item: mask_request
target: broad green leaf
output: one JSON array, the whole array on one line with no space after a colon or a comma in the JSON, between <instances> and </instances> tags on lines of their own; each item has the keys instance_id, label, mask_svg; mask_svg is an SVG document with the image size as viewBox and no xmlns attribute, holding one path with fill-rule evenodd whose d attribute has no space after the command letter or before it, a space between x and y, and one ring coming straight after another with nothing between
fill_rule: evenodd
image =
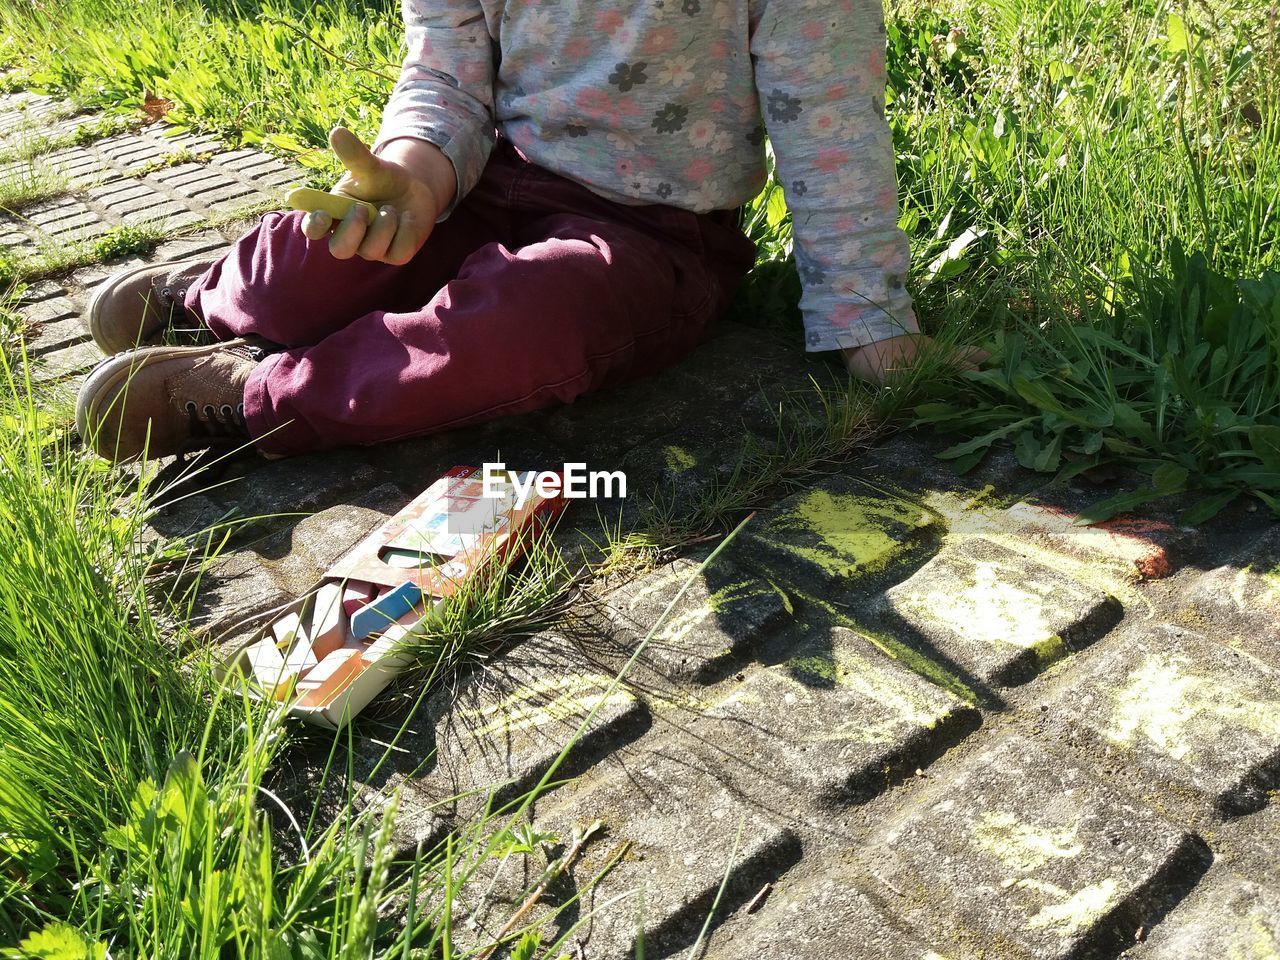
<instances>
[{"instance_id":1,"label":"broad green leaf","mask_svg":"<svg viewBox=\"0 0 1280 960\"><path fill-rule=\"evenodd\" d=\"M40 960L100 960L106 956L107 948L103 943L91 943L82 934L69 924L62 922L55 922L28 936L19 943L22 955Z\"/></svg>"},{"instance_id":2,"label":"broad green leaf","mask_svg":"<svg viewBox=\"0 0 1280 960\"><path fill-rule=\"evenodd\" d=\"M180 751L170 763L160 797L159 811L162 816L183 828L190 827L193 835L200 832L207 809L207 800L202 777L195 759L185 751Z\"/></svg>"},{"instance_id":3,"label":"broad green leaf","mask_svg":"<svg viewBox=\"0 0 1280 960\"><path fill-rule=\"evenodd\" d=\"M1241 491L1237 490L1226 490L1205 498L1183 511L1179 517L1179 524L1186 526L1196 526L1211 519L1239 496Z\"/></svg>"},{"instance_id":4,"label":"broad green leaf","mask_svg":"<svg viewBox=\"0 0 1280 960\"><path fill-rule=\"evenodd\" d=\"M1123 456L1143 456L1148 454L1148 451L1144 448L1115 437L1104 437L1104 448L1110 452Z\"/></svg>"},{"instance_id":5,"label":"broad green leaf","mask_svg":"<svg viewBox=\"0 0 1280 960\"><path fill-rule=\"evenodd\" d=\"M1024 418L996 429L976 438L954 445L936 454L937 459L956 459L979 450L983 450L996 441L1033 422L1034 418Z\"/></svg>"},{"instance_id":6,"label":"broad green leaf","mask_svg":"<svg viewBox=\"0 0 1280 960\"><path fill-rule=\"evenodd\" d=\"M938 402L917 405L913 411L917 419L922 422L951 417L967 411L950 404Z\"/></svg>"},{"instance_id":7,"label":"broad green leaf","mask_svg":"<svg viewBox=\"0 0 1280 960\"><path fill-rule=\"evenodd\" d=\"M1055 475L1054 482L1065 482L1105 461L1095 456L1089 456L1068 463Z\"/></svg>"},{"instance_id":8,"label":"broad green leaf","mask_svg":"<svg viewBox=\"0 0 1280 960\"><path fill-rule=\"evenodd\" d=\"M787 213L787 208L783 191L775 188L771 191L766 204L766 219L769 227L776 227L783 222Z\"/></svg>"},{"instance_id":9,"label":"broad green leaf","mask_svg":"<svg viewBox=\"0 0 1280 960\"><path fill-rule=\"evenodd\" d=\"M986 457L990 449L985 447L958 458L953 461L953 466L957 473L962 475L967 473L975 467Z\"/></svg>"},{"instance_id":10,"label":"broad green leaf","mask_svg":"<svg viewBox=\"0 0 1280 960\"><path fill-rule=\"evenodd\" d=\"M1089 418L1066 408L1046 385L1044 380L1033 380L1021 374L1015 374L1010 382L1014 390L1024 401L1040 410L1054 414L1074 423L1096 429L1108 425L1097 418Z\"/></svg>"},{"instance_id":11,"label":"broad green leaf","mask_svg":"<svg viewBox=\"0 0 1280 960\"><path fill-rule=\"evenodd\" d=\"M1161 494L1144 485L1137 490L1125 492L1094 503L1079 512L1073 522L1080 526L1096 524L1112 518L1118 514L1131 510L1159 498Z\"/></svg>"},{"instance_id":12,"label":"broad green leaf","mask_svg":"<svg viewBox=\"0 0 1280 960\"><path fill-rule=\"evenodd\" d=\"M1133 406L1123 402L1114 404L1113 411L1113 420L1114 426L1131 439L1148 439L1152 435L1150 426Z\"/></svg>"},{"instance_id":13,"label":"broad green leaf","mask_svg":"<svg viewBox=\"0 0 1280 960\"><path fill-rule=\"evenodd\" d=\"M1057 470L1061 461L1062 433L1058 433L1043 449L1034 460L1033 469L1042 472L1052 472Z\"/></svg>"},{"instance_id":14,"label":"broad green leaf","mask_svg":"<svg viewBox=\"0 0 1280 960\"><path fill-rule=\"evenodd\" d=\"M1152 473L1152 484L1155 491L1161 495L1166 495L1179 492L1185 488L1189 475L1188 469L1177 464L1164 463L1154 469Z\"/></svg>"},{"instance_id":15,"label":"broad green leaf","mask_svg":"<svg viewBox=\"0 0 1280 960\"><path fill-rule=\"evenodd\" d=\"M1265 467L1271 470L1280 470L1280 426L1272 425L1258 425L1250 428L1248 434L1250 445L1254 453Z\"/></svg>"},{"instance_id":16,"label":"broad green leaf","mask_svg":"<svg viewBox=\"0 0 1280 960\"><path fill-rule=\"evenodd\" d=\"M1280 490L1280 470L1274 470L1259 464L1237 464L1215 471L1215 480L1250 489Z\"/></svg>"},{"instance_id":17,"label":"broad green leaf","mask_svg":"<svg viewBox=\"0 0 1280 960\"><path fill-rule=\"evenodd\" d=\"M1015 456L1020 465L1027 469L1034 469L1033 464L1041 449L1041 444L1033 431L1027 430L1019 435L1014 448Z\"/></svg>"},{"instance_id":18,"label":"broad green leaf","mask_svg":"<svg viewBox=\"0 0 1280 960\"><path fill-rule=\"evenodd\" d=\"M510 960L532 960L541 944L541 936L535 931L530 931L524 935L510 954Z\"/></svg>"}]
</instances>

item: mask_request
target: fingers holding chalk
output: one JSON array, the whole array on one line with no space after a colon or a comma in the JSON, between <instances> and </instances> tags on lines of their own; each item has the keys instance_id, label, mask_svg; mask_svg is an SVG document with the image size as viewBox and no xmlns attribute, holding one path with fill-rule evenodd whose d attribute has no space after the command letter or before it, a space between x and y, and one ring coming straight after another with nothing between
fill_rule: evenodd
<instances>
[{"instance_id":1,"label":"fingers holding chalk","mask_svg":"<svg viewBox=\"0 0 1280 960\"><path fill-rule=\"evenodd\" d=\"M309 212L302 220L301 228L303 233L309 240L316 241L323 239L327 235L334 225L333 218L324 212Z\"/></svg>"},{"instance_id":2,"label":"fingers holding chalk","mask_svg":"<svg viewBox=\"0 0 1280 960\"><path fill-rule=\"evenodd\" d=\"M365 208L370 205L364 204L351 210L350 214L339 222L329 238L330 253L337 259L349 259L357 254L371 223L370 217Z\"/></svg>"},{"instance_id":3,"label":"fingers holding chalk","mask_svg":"<svg viewBox=\"0 0 1280 960\"><path fill-rule=\"evenodd\" d=\"M379 212L373 204L352 197L305 187L291 189L286 195L286 203L293 209L314 214L324 213L333 221L345 220L355 207L363 207L367 216L367 222L372 222Z\"/></svg>"}]
</instances>

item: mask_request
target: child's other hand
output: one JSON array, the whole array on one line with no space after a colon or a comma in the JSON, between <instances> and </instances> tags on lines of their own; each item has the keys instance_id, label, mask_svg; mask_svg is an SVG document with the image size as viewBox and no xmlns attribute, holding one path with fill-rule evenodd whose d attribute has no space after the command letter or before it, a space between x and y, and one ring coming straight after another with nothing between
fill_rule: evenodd
<instances>
[{"instance_id":1,"label":"child's other hand","mask_svg":"<svg viewBox=\"0 0 1280 960\"><path fill-rule=\"evenodd\" d=\"M931 353L936 353L939 348L930 337L919 334L908 334L870 343L862 347L841 350L846 367L854 376L876 385L883 385L890 377L915 365ZM962 370L975 369L989 355L975 346L950 348L947 354L935 358L944 365Z\"/></svg>"},{"instance_id":2,"label":"child's other hand","mask_svg":"<svg viewBox=\"0 0 1280 960\"><path fill-rule=\"evenodd\" d=\"M348 129L339 126L329 133L330 145L347 170L330 192L366 201L380 208L372 223L363 207L357 207L334 227L333 217L323 212L311 212L303 218L302 231L310 240L320 240L332 230L328 244L333 257L344 260L356 256L371 261L399 265L410 262L429 237L439 215L449 205L456 185L451 163L434 145L418 140L394 140L383 156L376 156Z\"/></svg>"}]
</instances>

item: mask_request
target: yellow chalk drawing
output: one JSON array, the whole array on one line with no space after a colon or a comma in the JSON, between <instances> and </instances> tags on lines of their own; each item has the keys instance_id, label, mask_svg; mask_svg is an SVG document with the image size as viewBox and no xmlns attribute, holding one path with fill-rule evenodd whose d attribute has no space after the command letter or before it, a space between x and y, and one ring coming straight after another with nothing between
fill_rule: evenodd
<instances>
[{"instance_id":1,"label":"yellow chalk drawing","mask_svg":"<svg viewBox=\"0 0 1280 960\"><path fill-rule=\"evenodd\" d=\"M784 664L784 668L798 673L816 675L854 692L865 704L859 704L856 717L829 725L821 734L803 737L803 742L840 742L866 744L893 743L902 727L933 727L951 711L951 703L914 684L910 676L897 676L852 651L840 649L832 657L818 656L793 659ZM801 699L807 701L816 695L813 688L778 668L767 668L770 674L788 689L783 696L783 709ZM730 695L721 705L759 703L759 695L743 688Z\"/></svg>"},{"instance_id":2,"label":"yellow chalk drawing","mask_svg":"<svg viewBox=\"0 0 1280 960\"><path fill-rule=\"evenodd\" d=\"M1064 937L1069 937L1096 924L1106 913L1115 897L1118 887L1117 880L1108 878L1068 896L1068 892L1051 884L1034 884L1030 881L1019 881L1017 885L1033 886L1043 892L1051 892L1060 898L1061 902L1044 906L1026 923L1026 929L1050 929Z\"/></svg>"},{"instance_id":3,"label":"yellow chalk drawing","mask_svg":"<svg viewBox=\"0 0 1280 960\"><path fill-rule=\"evenodd\" d=\"M651 578L632 593L628 601L628 610L633 610L648 598L653 595L661 592L673 584L677 584L688 578L692 572L693 567L682 567L678 569L670 569L662 574Z\"/></svg>"},{"instance_id":4,"label":"yellow chalk drawing","mask_svg":"<svg viewBox=\"0 0 1280 960\"><path fill-rule=\"evenodd\" d=\"M779 541L783 548L814 563L832 575L845 576L883 569L905 551L914 531L934 523L933 515L914 504L898 499L846 495L834 496L826 491L814 490L800 500L792 511L774 519L769 527L775 532L811 534L817 541L813 546Z\"/></svg>"},{"instance_id":5,"label":"yellow chalk drawing","mask_svg":"<svg viewBox=\"0 0 1280 960\"><path fill-rule=\"evenodd\" d=\"M854 631L886 655L945 690L970 703L977 703L979 699L975 691L958 676L939 663L930 659L888 632L881 633L857 622L843 610L823 597L797 590L795 595L809 605L825 611L834 622Z\"/></svg>"},{"instance_id":6,"label":"yellow chalk drawing","mask_svg":"<svg viewBox=\"0 0 1280 960\"><path fill-rule=\"evenodd\" d=\"M902 727L932 727L950 712L950 705L928 695L908 677L897 676L846 649L838 649L835 654L836 680L843 687L853 691L866 700L883 708L884 716L877 718L869 711L860 711L860 716L833 725L821 739L870 744L890 743Z\"/></svg>"},{"instance_id":7,"label":"yellow chalk drawing","mask_svg":"<svg viewBox=\"0 0 1280 960\"><path fill-rule=\"evenodd\" d=\"M1229 960L1280 960L1280 940L1259 910L1254 910L1249 917L1250 931L1244 935L1250 942L1241 942L1232 945Z\"/></svg>"},{"instance_id":8,"label":"yellow chalk drawing","mask_svg":"<svg viewBox=\"0 0 1280 960\"><path fill-rule=\"evenodd\" d=\"M1041 525L1052 524L1055 518L1042 512L1030 511L1013 498L993 498L989 487L971 496L941 491L931 491L922 498L925 506L942 517L947 527L949 544L967 537L982 537L1013 551L1031 558L1120 599L1127 606L1141 606L1152 612L1151 600L1135 586L1133 560L1125 555L1096 554L1074 557L1027 536L1026 525L1033 519ZM1069 516L1058 518L1060 535L1076 537L1084 529L1071 525Z\"/></svg>"},{"instance_id":9,"label":"yellow chalk drawing","mask_svg":"<svg viewBox=\"0 0 1280 960\"><path fill-rule=\"evenodd\" d=\"M669 445L663 448L663 455L668 470L677 475L684 473L693 468L696 464L695 458L681 447Z\"/></svg>"},{"instance_id":10,"label":"yellow chalk drawing","mask_svg":"<svg viewBox=\"0 0 1280 960\"><path fill-rule=\"evenodd\" d=\"M1131 675L1117 696L1114 711L1104 734L1114 742L1130 747L1139 734L1175 760L1191 759L1199 743L1214 745L1223 737L1230 737L1232 728L1245 728L1270 737L1280 737L1280 699L1265 701L1253 699L1239 686L1188 670L1190 661L1187 657L1151 655Z\"/></svg>"},{"instance_id":11,"label":"yellow chalk drawing","mask_svg":"<svg viewBox=\"0 0 1280 960\"><path fill-rule=\"evenodd\" d=\"M1023 872L1030 872L1041 867L1053 859L1067 859L1079 855L1085 847L1077 840L1079 821L1069 826L1055 828L1021 823L1012 813L996 813L988 811L983 814L982 822L974 827L974 836L978 847L995 856L1008 866Z\"/></svg>"},{"instance_id":12,"label":"yellow chalk drawing","mask_svg":"<svg viewBox=\"0 0 1280 960\"><path fill-rule=\"evenodd\" d=\"M636 699L621 688L608 693L613 678L603 674L571 674L542 679L521 688L499 702L459 711L458 716L473 736L482 737L498 733L508 734L540 727L571 718L583 718L594 708L629 704Z\"/></svg>"},{"instance_id":13,"label":"yellow chalk drawing","mask_svg":"<svg viewBox=\"0 0 1280 960\"><path fill-rule=\"evenodd\" d=\"M1028 579L1025 572L1013 569L998 561L974 560L973 583L937 586L924 592L901 594L894 601L895 608L912 610L919 616L942 623L966 639L991 647L1013 646L1034 651L1041 662L1050 663L1066 654L1066 645L1050 624L1070 618L1063 600L1073 595L1086 596L1063 584Z\"/></svg>"},{"instance_id":14,"label":"yellow chalk drawing","mask_svg":"<svg viewBox=\"0 0 1280 960\"><path fill-rule=\"evenodd\" d=\"M754 581L742 581L720 587L702 603L669 616L655 635L654 640L663 644L674 645L680 643L708 618L754 597L765 595L776 589L770 584ZM630 600L627 608L633 610L642 599L647 598L658 586L638 591ZM663 583L668 584L683 577L679 574L664 579Z\"/></svg>"}]
</instances>

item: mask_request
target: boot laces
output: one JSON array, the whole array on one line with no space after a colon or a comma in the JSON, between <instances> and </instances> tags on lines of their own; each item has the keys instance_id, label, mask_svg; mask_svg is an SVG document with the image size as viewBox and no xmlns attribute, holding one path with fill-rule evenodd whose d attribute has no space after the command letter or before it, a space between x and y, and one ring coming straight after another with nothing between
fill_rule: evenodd
<instances>
[{"instance_id":1,"label":"boot laces","mask_svg":"<svg viewBox=\"0 0 1280 960\"><path fill-rule=\"evenodd\" d=\"M193 436L220 437L242 437L246 431L245 423L244 403L228 404L200 403L194 400L187 400L182 408L191 422Z\"/></svg>"},{"instance_id":2,"label":"boot laces","mask_svg":"<svg viewBox=\"0 0 1280 960\"><path fill-rule=\"evenodd\" d=\"M188 266L167 274L161 283L153 287L158 305L167 325L168 332L175 342L202 345L212 341L212 335L196 315L184 305L189 288L190 277L183 276L183 270L190 270Z\"/></svg>"},{"instance_id":3,"label":"boot laces","mask_svg":"<svg viewBox=\"0 0 1280 960\"><path fill-rule=\"evenodd\" d=\"M234 404L227 402L218 403L188 398L180 406L190 422L192 441L243 440L247 435L244 405L242 401ZM260 362L267 355L265 350L253 344L242 344L226 349L228 354L238 356L252 363Z\"/></svg>"}]
</instances>

